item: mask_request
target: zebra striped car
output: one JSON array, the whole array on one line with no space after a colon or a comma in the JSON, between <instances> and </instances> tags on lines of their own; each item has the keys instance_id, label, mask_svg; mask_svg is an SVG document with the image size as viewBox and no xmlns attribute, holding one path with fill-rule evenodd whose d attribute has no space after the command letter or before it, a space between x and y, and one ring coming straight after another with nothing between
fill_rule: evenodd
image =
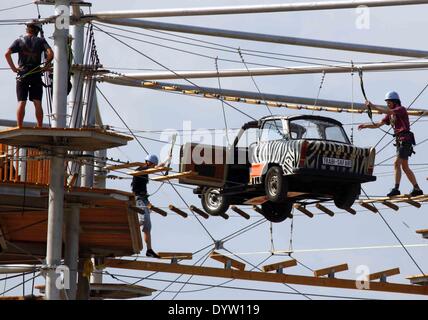
<instances>
[{"instance_id":1,"label":"zebra striped car","mask_svg":"<svg viewBox=\"0 0 428 320\"><path fill-rule=\"evenodd\" d=\"M247 123L243 126L230 147L222 147L189 143L184 145L181 150L180 167L181 172L192 171L198 174L182 178L178 182L198 186L193 192L200 196L203 208L212 215L218 215L226 212L230 205L261 205L261 213L271 222L279 222L289 217L294 203L310 203L333 200L337 207L343 209L350 208L361 193L361 184L376 180L373 171L375 159L375 148L359 148L351 144L340 122L327 117L304 115L297 116L270 116Z\"/></svg>"}]
</instances>

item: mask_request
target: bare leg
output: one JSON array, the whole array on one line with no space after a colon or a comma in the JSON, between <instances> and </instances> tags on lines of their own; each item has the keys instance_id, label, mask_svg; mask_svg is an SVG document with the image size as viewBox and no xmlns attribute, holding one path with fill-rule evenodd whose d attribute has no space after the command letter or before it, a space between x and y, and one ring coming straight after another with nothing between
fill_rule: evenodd
<instances>
[{"instance_id":1,"label":"bare leg","mask_svg":"<svg viewBox=\"0 0 428 320\"><path fill-rule=\"evenodd\" d=\"M402 168L406 175L409 180L413 186L417 185L417 181L415 176L413 172L410 168L408 164L408 160L402 160Z\"/></svg>"},{"instance_id":2,"label":"bare leg","mask_svg":"<svg viewBox=\"0 0 428 320\"><path fill-rule=\"evenodd\" d=\"M37 127L41 128L42 126L43 128L43 113L42 104L40 100L33 100L34 106L35 106L35 110L37 122Z\"/></svg>"},{"instance_id":3,"label":"bare leg","mask_svg":"<svg viewBox=\"0 0 428 320\"><path fill-rule=\"evenodd\" d=\"M394 163L395 175L395 184L398 185L400 184L402 175L401 171L401 167L403 160L397 157Z\"/></svg>"},{"instance_id":4,"label":"bare leg","mask_svg":"<svg viewBox=\"0 0 428 320\"><path fill-rule=\"evenodd\" d=\"M26 101L20 101L18 102L17 117L17 124L19 128L23 127L23 122L25 114L25 111Z\"/></svg>"},{"instance_id":5,"label":"bare leg","mask_svg":"<svg viewBox=\"0 0 428 320\"><path fill-rule=\"evenodd\" d=\"M151 232L147 231L144 231L144 240L147 246L147 250L152 249L151 238Z\"/></svg>"}]
</instances>

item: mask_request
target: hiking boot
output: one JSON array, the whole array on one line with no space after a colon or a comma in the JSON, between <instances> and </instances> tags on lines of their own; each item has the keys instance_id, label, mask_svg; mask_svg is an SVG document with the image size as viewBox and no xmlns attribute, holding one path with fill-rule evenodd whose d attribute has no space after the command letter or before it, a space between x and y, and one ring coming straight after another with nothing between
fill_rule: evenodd
<instances>
[{"instance_id":1,"label":"hiking boot","mask_svg":"<svg viewBox=\"0 0 428 320\"><path fill-rule=\"evenodd\" d=\"M411 191L410 195L413 197L414 197L418 196L423 195L423 191L420 189L415 189L415 188Z\"/></svg>"},{"instance_id":2,"label":"hiking boot","mask_svg":"<svg viewBox=\"0 0 428 320\"><path fill-rule=\"evenodd\" d=\"M395 188L393 188L387 195L387 197L391 197L400 195L401 193L399 189Z\"/></svg>"},{"instance_id":3,"label":"hiking boot","mask_svg":"<svg viewBox=\"0 0 428 320\"><path fill-rule=\"evenodd\" d=\"M158 258L159 260L160 256L151 249L148 249L146 252L146 256L149 257Z\"/></svg>"}]
</instances>

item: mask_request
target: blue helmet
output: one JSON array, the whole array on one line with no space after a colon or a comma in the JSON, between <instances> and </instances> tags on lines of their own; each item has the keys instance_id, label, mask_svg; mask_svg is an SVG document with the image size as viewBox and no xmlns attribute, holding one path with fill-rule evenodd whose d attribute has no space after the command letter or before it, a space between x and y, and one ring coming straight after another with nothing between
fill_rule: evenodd
<instances>
[{"instance_id":1,"label":"blue helmet","mask_svg":"<svg viewBox=\"0 0 428 320\"><path fill-rule=\"evenodd\" d=\"M154 165L158 165L159 161L157 156L152 154L150 155L148 155L145 159L145 161L147 161L154 164Z\"/></svg>"},{"instance_id":2,"label":"blue helmet","mask_svg":"<svg viewBox=\"0 0 428 320\"><path fill-rule=\"evenodd\" d=\"M385 97L385 101L390 100L400 100L400 97L398 93L394 91L390 91L392 92L388 92Z\"/></svg>"}]
</instances>

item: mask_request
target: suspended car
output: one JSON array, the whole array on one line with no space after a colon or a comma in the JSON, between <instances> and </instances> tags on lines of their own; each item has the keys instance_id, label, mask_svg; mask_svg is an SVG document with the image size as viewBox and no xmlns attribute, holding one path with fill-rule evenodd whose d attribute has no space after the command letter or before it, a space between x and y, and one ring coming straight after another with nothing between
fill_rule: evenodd
<instances>
[{"instance_id":1,"label":"suspended car","mask_svg":"<svg viewBox=\"0 0 428 320\"><path fill-rule=\"evenodd\" d=\"M271 116L247 123L241 128L232 145L227 147L188 143L182 146L180 157L180 172L193 171L196 175L181 177L179 183L197 186L193 191L201 198L203 209L213 216L226 212L230 205L247 205L260 204L262 214L271 222L281 222L290 216L294 203L312 203L332 200L339 209L349 209L361 193L361 184L377 180L373 173L375 158L375 148L359 148L351 144L340 122L330 118L318 116L302 115L298 116Z\"/></svg>"}]
</instances>

